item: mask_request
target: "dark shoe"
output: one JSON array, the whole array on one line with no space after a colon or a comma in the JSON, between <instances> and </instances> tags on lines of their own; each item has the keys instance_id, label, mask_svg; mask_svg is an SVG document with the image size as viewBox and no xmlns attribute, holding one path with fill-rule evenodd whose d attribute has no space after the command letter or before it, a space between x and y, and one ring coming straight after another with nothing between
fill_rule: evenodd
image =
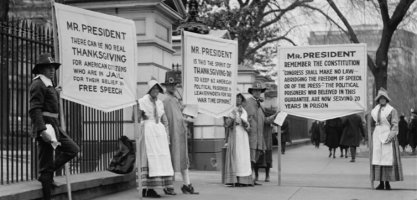
<instances>
[{"instance_id":1,"label":"dark shoe","mask_svg":"<svg viewBox=\"0 0 417 200\"><path fill-rule=\"evenodd\" d=\"M270 182L270 177L268 176L266 177L265 178L265 182Z\"/></svg>"},{"instance_id":2,"label":"dark shoe","mask_svg":"<svg viewBox=\"0 0 417 200\"><path fill-rule=\"evenodd\" d=\"M335 154L334 156L333 154L333 158L336 158Z\"/></svg>"},{"instance_id":3,"label":"dark shoe","mask_svg":"<svg viewBox=\"0 0 417 200\"><path fill-rule=\"evenodd\" d=\"M355 159L351 159L350 162L355 162Z\"/></svg>"},{"instance_id":4,"label":"dark shoe","mask_svg":"<svg viewBox=\"0 0 417 200\"><path fill-rule=\"evenodd\" d=\"M379 190L384 190L384 185L385 184L381 183L374 189Z\"/></svg>"},{"instance_id":5,"label":"dark shoe","mask_svg":"<svg viewBox=\"0 0 417 200\"><path fill-rule=\"evenodd\" d=\"M195 192L193 187L190 183L187 187L187 185L183 185L181 189L184 195L185 194L191 194L198 195L199 193L200 192ZM235 184L237 185L241 184L239 183Z\"/></svg>"},{"instance_id":6,"label":"dark shoe","mask_svg":"<svg viewBox=\"0 0 417 200\"><path fill-rule=\"evenodd\" d=\"M263 184L257 183L255 180L253 184L255 186L261 186Z\"/></svg>"},{"instance_id":7,"label":"dark shoe","mask_svg":"<svg viewBox=\"0 0 417 200\"><path fill-rule=\"evenodd\" d=\"M330 152L328 157L330 158L332 155L332 153Z\"/></svg>"},{"instance_id":8,"label":"dark shoe","mask_svg":"<svg viewBox=\"0 0 417 200\"><path fill-rule=\"evenodd\" d=\"M385 182L385 190L391 190L391 186L390 186L389 182Z\"/></svg>"},{"instance_id":9,"label":"dark shoe","mask_svg":"<svg viewBox=\"0 0 417 200\"><path fill-rule=\"evenodd\" d=\"M344 157L342 153L340 156L342 159Z\"/></svg>"},{"instance_id":10,"label":"dark shoe","mask_svg":"<svg viewBox=\"0 0 417 200\"><path fill-rule=\"evenodd\" d=\"M345 158L348 158L347 154L346 153Z\"/></svg>"},{"instance_id":11,"label":"dark shoe","mask_svg":"<svg viewBox=\"0 0 417 200\"><path fill-rule=\"evenodd\" d=\"M247 185L246 184L236 183L235 182L234 187L246 187Z\"/></svg>"},{"instance_id":12,"label":"dark shoe","mask_svg":"<svg viewBox=\"0 0 417 200\"><path fill-rule=\"evenodd\" d=\"M163 190L166 195L176 195L175 191L174 193L174 188L164 188Z\"/></svg>"}]
</instances>

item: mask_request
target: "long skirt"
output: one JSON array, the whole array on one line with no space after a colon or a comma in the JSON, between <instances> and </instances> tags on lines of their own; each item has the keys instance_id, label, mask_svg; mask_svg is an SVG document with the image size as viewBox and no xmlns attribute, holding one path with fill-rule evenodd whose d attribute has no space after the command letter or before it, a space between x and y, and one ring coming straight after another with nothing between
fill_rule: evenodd
<instances>
[{"instance_id":1,"label":"long skirt","mask_svg":"<svg viewBox=\"0 0 417 200\"><path fill-rule=\"evenodd\" d=\"M173 187L173 171L171 176L149 176L149 167L150 169L148 156L147 149L149 149L149 145L153 145L150 143L146 144L146 141L150 141L145 139L145 127L144 123L140 123L139 128L139 136L136 140L137 152L137 160L141 160L141 165L139 168L139 174L141 178L141 181L142 189L151 189L160 188ZM171 165L171 169L172 171L172 167L170 157L165 161Z\"/></svg>"},{"instance_id":2,"label":"long skirt","mask_svg":"<svg viewBox=\"0 0 417 200\"><path fill-rule=\"evenodd\" d=\"M225 170L224 183L227 185L236 183L247 184L254 184L251 176L252 172L251 168L250 157L249 140L247 132L240 126L236 126L234 130L229 129L230 133L229 133L227 150L226 151ZM237 181L237 177L239 177L239 181Z\"/></svg>"},{"instance_id":3,"label":"long skirt","mask_svg":"<svg viewBox=\"0 0 417 200\"><path fill-rule=\"evenodd\" d=\"M396 136L393 142L392 141L393 155L393 165L391 166L371 165L373 169L372 180L377 181L403 181L404 177L403 176L402 165L400 157L399 145Z\"/></svg>"}]
</instances>

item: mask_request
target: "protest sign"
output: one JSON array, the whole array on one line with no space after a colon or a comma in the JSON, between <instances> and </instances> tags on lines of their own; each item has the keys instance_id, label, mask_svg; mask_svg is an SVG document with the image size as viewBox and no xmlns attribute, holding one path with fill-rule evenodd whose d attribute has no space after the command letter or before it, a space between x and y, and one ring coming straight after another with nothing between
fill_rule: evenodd
<instances>
[{"instance_id":1,"label":"protest sign","mask_svg":"<svg viewBox=\"0 0 417 200\"><path fill-rule=\"evenodd\" d=\"M62 66L60 69L60 84L62 87L62 98L107 112L134 105L136 97L136 68L137 64L136 57L136 33L134 21L113 16L55 3L55 9L57 21L59 48L59 55Z\"/></svg>"},{"instance_id":2,"label":"protest sign","mask_svg":"<svg viewBox=\"0 0 417 200\"><path fill-rule=\"evenodd\" d=\"M237 41L221 39L199 34L196 34L184 31L183 38L183 46L184 80L184 104L198 105L199 112L215 117L219 117L224 116L231 112L235 106L236 96L237 70Z\"/></svg>"},{"instance_id":3,"label":"protest sign","mask_svg":"<svg viewBox=\"0 0 417 200\"><path fill-rule=\"evenodd\" d=\"M278 103L280 110L292 115L319 120L325 120L360 112L366 111L367 107L367 55L366 44L343 44L341 45L311 46L287 47L282 47L278 48Z\"/></svg>"},{"instance_id":4,"label":"protest sign","mask_svg":"<svg viewBox=\"0 0 417 200\"><path fill-rule=\"evenodd\" d=\"M284 112L282 112L282 111L278 113L273 122L278 125L281 126L282 126L288 114Z\"/></svg>"}]
</instances>

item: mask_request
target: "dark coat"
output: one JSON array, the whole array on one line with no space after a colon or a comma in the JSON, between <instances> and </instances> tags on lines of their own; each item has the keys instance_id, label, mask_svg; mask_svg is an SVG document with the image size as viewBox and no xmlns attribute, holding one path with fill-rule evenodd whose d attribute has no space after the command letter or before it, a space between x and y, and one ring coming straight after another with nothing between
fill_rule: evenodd
<instances>
[{"instance_id":1,"label":"dark coat","mask_svg":"<svg viewBox=\"0 0 417 200\"><path fill-rule=\"evenodd\" d=\"M410 123L409 136L408 138L409 144L412 148L416 148L417 144L417 119L414 115L414 118L412 119Z\"/></svg>"},{"instance_id":2,"label":"dark coat","mask_svg":"<svg viewBox=\"0 0 417 200\"><path fill-rule=\"evenodd\" d=\"M289 127L289 123L286 119L281 127L281 143L291 142L290 133Z\"/></svg>"},{"instance_id":3,"label":"dark coat","mask_svg":"<svg viewBox=\"0 0 417 200\"><path fill-rule=\"evenodd\" d=\"M358 147L363 136L364 138L365 136L364 128L362 123L362 119L358 114L355 114L347 116L343 123L343 132L341 137L340 144L341 145L352 147Z\"/></svg>"},{"instance_id":4,"label":"dark coat","mask_svg":"<svg viewBox=\"0 0 417 200\"><path fill-rule=\"evenodd\" d=\"M335 118L326 121L325 130L326 134L325 145L329 147L330 148L335 148L339 147L341 135L342 135L343 127L342 120L339 118Z\"/></svg>"},{"instance_id":5,"label":"dark coat","mask_svg":"<svg viewBox=\"0 0 417 200\"><path fill-rule=\"evenodd\" d=\"M400 117L399 126L399 130L398 137L399 145L403 147L405 147L408 143L407 139L408 133L408 125L403 116Z\"/></svg>"},{"instance_id":6,"label":"dark coat","mask_svg":"<svg viewBox=\"0 0 417 200\"><path fill-rule=\"evenodd\" d=\"M247 112L248 116L248 121L250 125L249 135L250 149L265 151L263 150L270 150L272 147L272 138L271 134L272 130L265 130L265 126L266 127L270 128L270 125L274 119L274 116L266 117L264 111L264 109L260 103L252 97L246 99L246 102L244 108ZM265 142L265 138L267 139Z\"/></svg>"},{"instance_id":7,"label":"dark coat","mask_svg":"<svg viewBox=\"0 0 417 200\"><path fill-rule=\"evenodd\" d=\"M314 121L310 129L311 138L311 142L318 148L321 141L321 132L325 132L323 131L322 131L324 124L323 126L323 122Z\"/></svg>"},{"instance_id":8,"label":"dark coat","mask_svg":"<svg viewBox=\"0 0 417 200\"><path fill-rule=\"evenodd\" d=\"M59 127L59 119L51 117L43 116L43 112L55 113L58 114L59 112L59 98L58 93L54 87L52 86L47 87L40 78L35 78L30 86L30 103L29 114L31 119L32 125L32 132L33 136L37 137L43 130L47 130L45 124L50 124L54 127L56 134L57 138L59 137L59 133L64 133Z\"/></svg>"}]
</instances>

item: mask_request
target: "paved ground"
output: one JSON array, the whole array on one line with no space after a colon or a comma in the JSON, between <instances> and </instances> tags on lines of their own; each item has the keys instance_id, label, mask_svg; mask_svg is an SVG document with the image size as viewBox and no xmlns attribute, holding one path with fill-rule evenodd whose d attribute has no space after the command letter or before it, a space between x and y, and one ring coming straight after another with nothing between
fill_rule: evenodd
<instances>
[{"instance_id":1,"label":"paved ground","mask_svg":"<svg viewBox=\"0 0 417 200\"><path fill-rule=\"evenodd\" d=\"M194 171L191 172L191 178L194 186L201 194L197 196L181 194L180 188L182 183L179 181L175 181L175 188L178 195L174 196L167 196L163 195L161 199L178 199L185 200L190 199L215 200L232 199L247 200L313 200L317 199L324 200L371 200L375 199L382 200L417 200L417 159L415 156L402 158L405 181L392 183L393 191L378 191L370 189L369 172L369 160L364 156L357 158L357 162L353 163L349 162L350 158L340 158L338 153L336 159L328 158L328 152L326 147L322 146L318 149L308 145L297 148L288 150L286 154L282 156L282 185L278 187L277 164L276 153L274 154L275 164L271 176L272 182L268 183L263 182L263 173L260 174L260 182L264 185L254 187L238 188L226 187L220 183L221 179L220 172ZM139 195L136 189L132 189L126 191L94 199L96 200L121 200L138 199ZM367 147L361 147L360 151L365 151ZM177 180L181 180L180 176L176 175ZM164 192L158 190L159 195Z\"/></svg>"}]
</instances>

